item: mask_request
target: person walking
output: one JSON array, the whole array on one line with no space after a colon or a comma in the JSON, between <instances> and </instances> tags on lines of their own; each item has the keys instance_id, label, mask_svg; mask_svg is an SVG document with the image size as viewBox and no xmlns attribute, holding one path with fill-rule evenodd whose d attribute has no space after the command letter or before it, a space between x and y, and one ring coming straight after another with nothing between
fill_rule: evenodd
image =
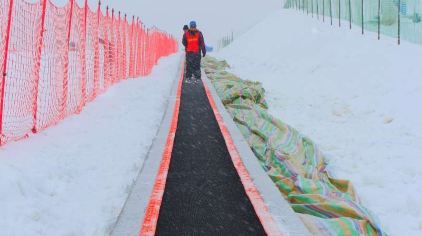
<instances>
[{"instance_id":1,"label":"person walking","mask_svg":"<svg viewBox=\"0 0 422 236\"><path fill-rule=\"evenodd\" d=\"M200 70L201 62L201 51L204 58L206 55L206 50L204 38L202 32L197 29L196 21L191 21L189 25L190 27L188 31L184 34L182 42L186 49L186 72L185 76L186 80L188 80L193 77L197 80L201 79L201 68Z\"/></svg>"},{"instance_id":2,"label":"person walking","mask_svg":"<svg viewBox=\"0 0 422 236\"><path fill-rule=\"evenodd\" d=\"M183 28L183 33L184 31L183 35L185 35L189 29L189 26L188 25L184 25ZM185 53L186 51L186 45L185 47Z\"/></svg>"},{"instance_id":3,"label":"person walking","mask_svg":"<svg viewBox=\"0 0 422 236\"><path fill-rule=\"evenodd\" d=\"M185 33L189 30L189 26L188 25L184 25L183 28L184 33Z\"/></svg>"}]
</instances>

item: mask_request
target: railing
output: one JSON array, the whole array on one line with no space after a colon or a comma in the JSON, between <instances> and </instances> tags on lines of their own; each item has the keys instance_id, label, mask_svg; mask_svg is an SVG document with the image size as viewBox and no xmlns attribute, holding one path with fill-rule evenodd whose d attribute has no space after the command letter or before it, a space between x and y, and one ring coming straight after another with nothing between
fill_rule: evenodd
<instances>
[{"instance_id":1,"label":"railing","mask_svg":"<svg viewBox=\"0 0 422 236\"><path fill-rule=\"evenodd\" d=\"M366 30L377 32L379 40L381 35L385 35L396 38L398 43L403 39L415 43L422 44L422 0L284 0L284 8L292 8L297 9L311 16L323 21L326 21L333 25L344 26L352 28L352 24L361 28L363 35ZM346 25L342 24L342 21L347 21Z\"/></svg>"},{"instance_id":2,"label":"railing","mask_svg":"<svg viewBox=\"0 0 422 236\"><path fill-rule=\"evenodd\" d=\"M219 40L218 43L217 50L223 49L224 48L231 44L234 40L234 33L233 31L231 32Z\"/></svg>"},{"instance_id":3,"label":"railing","mask_svg":"<svg viewBox=\"0 0 422 236\"><path fill-rule=\"evenodd\" d=\"M0 0L0 68L1 72L0 83L0 145L7 142L21 139L52 126L71 114L79 113L86 104L108 89L112 85L122 80L148 75L159 59L177 51L177 41L169 35L154 28L150 29L145 28L138 18L133 17L130 24L127 17L107 8L105 15L101 11L101 2L95 11L90 10L86 0L84 6L78 6L75 0L71 0L63 7L56 6L49 0L42 0L38 3L31 3L24 0Z\"/></svg>"}]
</instances>

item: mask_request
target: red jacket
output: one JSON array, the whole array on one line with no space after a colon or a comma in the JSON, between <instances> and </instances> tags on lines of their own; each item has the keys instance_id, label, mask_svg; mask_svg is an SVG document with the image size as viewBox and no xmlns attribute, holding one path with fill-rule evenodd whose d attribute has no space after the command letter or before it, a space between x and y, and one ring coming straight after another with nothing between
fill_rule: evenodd
<instances>
[{"instance_id":1,"label":"red jacket","mask_svg":"<svg viewBox=\"0 0 422 236\"><path fill-rule=\"evenodd\" d=\"M206 49L204 39L202 32L196 29L189 29L183 36L183 40L182 42L186 49L186 52L196 53L200 53L202 51L203 54L206 54Z\"/></svg>"}]
</instances>

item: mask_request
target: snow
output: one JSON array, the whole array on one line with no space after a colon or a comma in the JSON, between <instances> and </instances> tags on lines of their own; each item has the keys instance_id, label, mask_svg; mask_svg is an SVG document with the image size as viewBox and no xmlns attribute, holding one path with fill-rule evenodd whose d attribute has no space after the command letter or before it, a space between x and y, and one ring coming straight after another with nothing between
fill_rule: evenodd
<instances>
[{"instance_id":1,"label":"snow","mask_svg":"<svg viewBox=\"0 0 422 236\"><path fill-rule=\"evenodd\" d=\"M86 106L82 113L68 118L57 125L27 139L1 147L0 154L0 235L41 235L45 236L54 235L107 235L115 222L127 196L128 192L142 165L162 118L173 80L177 78L180 54L176 54L168 58L162 59L149 77L123 81L113 87Z\"/></svg>"},{"instance_id":2,"label":"snow","mask_svg":"<svg viewBox=\"0 0 422 236\"><path fill-rule=\"evenodd\" d=\"M375 33L367 32L362 36L358 27L354 26L352 31L345 27L334 26L293 10L280 10L267 18L237 40L233 44L217 54L218 57L226 59L234 72L242 78L261 81L266 89L271 113L296 128L316 142L329 159L331 171L337 177L352 180L365 206L370 209L379 220L383 228L393 235L422 235L422 131L422 111L419 106L422 99L422 68L420 64L422 46L404 42L398 47L395 39L384 36L379 42Z\"/></svg>"}]
</instances>

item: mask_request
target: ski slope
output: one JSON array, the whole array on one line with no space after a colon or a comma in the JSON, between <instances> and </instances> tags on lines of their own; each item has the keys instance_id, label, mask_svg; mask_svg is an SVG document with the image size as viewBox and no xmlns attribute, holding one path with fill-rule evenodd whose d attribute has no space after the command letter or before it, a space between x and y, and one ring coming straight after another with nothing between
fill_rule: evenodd
<instances>
[{"instance_id":1,"label":"ski slope","mask_svg":"<svg viewBox=\"0 0 422 236\"><path fill-rule=\"evenodd\" d=\"M218 53L217 56L227 60L234 72L242 78L261 81L266 89L271 113L294 127L315 141L329 158L332 173L337 177L352 180L365 206L370 209L379 220L383 228L392 235L422 235L422 158L422 111L419 107L422 100L422 87L420 59L422 52L422 46L404 42L398 47L395 39L384 37L379 42L375 33L366 32L364 37L360 33L360 28L356 27L351 31L346 27L330 26L329 21L323 22L299 12L291 10L281 10L271 15L228 47Z\"/></svg>"},{"instance_id":2,"label":"ski slope","mask_svg":"<svg viewBox=\"0 0 422 236\"><path fill-rule=\"evenodd\" d=\"M28 139L6 145L0 151L0 213L0 235L40 235L44 236L71 235L107 235L115 222L126 199L132 183L137 175L160 124L173 81L178 75L180 53L161 60L150 76L143 78L124 81L112 87L85 108L80 115L72 116L55 126Z\"/></svg>"}]
</instances>

